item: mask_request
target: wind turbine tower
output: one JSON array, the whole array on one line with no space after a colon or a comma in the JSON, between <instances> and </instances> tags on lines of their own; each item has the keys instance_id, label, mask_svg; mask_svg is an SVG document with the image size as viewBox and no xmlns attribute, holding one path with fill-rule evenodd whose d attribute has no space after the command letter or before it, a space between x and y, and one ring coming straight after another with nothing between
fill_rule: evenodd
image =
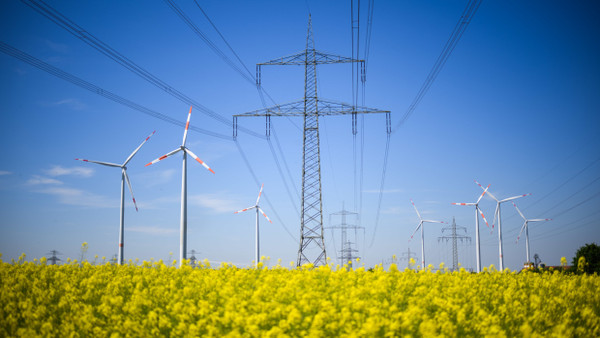
<instances>
[{"instance_id":1,"label":"wind turbine tower","mask_svg":"<svg viewBox=\"0 0 600 338\"><path fill-rule=\"evenodd\" d=\"M504 271L503 256L503 250L501 220L501 204L510 201L526 196L531 195L531 193L515 196L500 200L496 197L479 183L480 182L475 181L475 183L481 187L485 192L486 190L488 195L494 199L497 203L496 209L494 215L494 221L492 227L494 226L496 218L498 219L498 228L499 250L499 265L500 271Z\"/></svg>"},{"instance_id":2,"label":"wind turbine tower","mask_svg":"<svg viewBox=\"0 0 600 338\"><path fill-rule=\"evenodd\" d=\"M452 205L471 206L475 206L475 226L476 248L476 270L479 274L481 271L480 243L479 220L479 215L480 213L482 218L488 227L490 227L483 213L479 207L479 203L491 185L488 185L483 192L479 197L477 201L473 203L451 203Z\"/></svg>"},{"instance_id":3,"label":"wind turbine tower","mask_svg":"<svg viewBox=\"0 0 600 338\"><path fill-rule=\"evenodd\" d=\"M266 136L270 137L270 116L302 116L304 120L303 136L301 214L300 227L300 239L297 260L297 267L310 262L316 266L326 264L326 253L323 232L322 197L319 127L319 117L351 114L353 118L353 133L356 129L356 115L368 113L386 113L386 131L391 134L390 120L388 111L329 101L317 98L317 65L348 63L361 63L364 79L364 60L360 60L321 52L316 50L313 36L311 16L309 16L305 51L296 54L282 57L265 62L257 64L256 79L259 89L261 84L261 67L268 65L287 65L304 66L304 100L275 106L233 116L233 136L237 138L237 117L265 116L266 120Z\"/></svg>"},{"instance_id":4,"label":"wind turbine tower","mask_svg":"<svg viewBox=\"0 0 600 338\"><path fill-rule=\"evenodd\" d=\"M120 211L120 220L119 239L118 262L119 265L123 264L124 260L124 209L125 183L126 181L136 210L138 212L138 208L133 193L131 185L129 178L127 174L127 165L144 144L145 144L156 131L153 131L129 156L122 164L118 164L106 162L102 162L76 158L75 160L98 164L104 166L120 168L121 170L121 188Z\"/></svg>"},{"instance_id":5,"label":"wind turbine tower","mask_svg":"<svg viewBox=\"0 0 600 338\"><path fill-rule=\"evenodd\" d=\"M191 117L192 107L190 107L184 132L182 144L174 150L160 157L145 165L148 166L156 163L181 151L183 156L182 171L181 207L180 228L180 254L179 265L182 265L187 253L187 155L189 155L195 160L212 173L214 174L214 171L204 162L188 148L186 146L187 136Z\"/></svg>"},{"instance_id":6,"label":"wind turbine tower","mask_svg":"<svg viewBox=\"0 0 600 338\"><path fill-rule=\"evenodd\" d=\"M529 219L525 218L525 217L521 211L513 201L513 204L516 209L521 217L523 218L524 222L516 241L518 244L518 241L523 231L524 230L525 230L526 236L526 259L527 257L526 263L530 263L530 251L529 242L528 227L528 223L531 222L538 222L549 221L553 219Z\"/></svg>"},{"instance_id":7,"label":"wind turbine tower","mask_svg":"<svg viewBox=\"0 0 600 338\"><path fill-rule=\"evenodd\" d=\"M250 207L234 212L235 214L247 211L253 209L257 210L256 211L255 234L255 258L254 263L257 267L260 260L260 247L259 224L259 212L271 223L273 222L269 218L260 207L259 204L260 198L263 190L264 184L262 184L259 192L258 197L254 205Z\"/></svg>"},{"instance_id":8,"label":"wind turbine tower","mask_svg":"<svg viewBox=\"0 0 600 338\"><path fill-rule=\"evenodd\" d=\"M442 221L428 220L424 220L421 216L414 203L412 199L411 198L411 202L420 220L419 224L418 225L415 229L411 236L411 240L412 239L414 235L419 229L420 227L421 231L421 268L425 270L425 262L424 241L424 232L423 228L424 223L441 223L445 224L447 223Z\"/></svg>"}]
</instances>

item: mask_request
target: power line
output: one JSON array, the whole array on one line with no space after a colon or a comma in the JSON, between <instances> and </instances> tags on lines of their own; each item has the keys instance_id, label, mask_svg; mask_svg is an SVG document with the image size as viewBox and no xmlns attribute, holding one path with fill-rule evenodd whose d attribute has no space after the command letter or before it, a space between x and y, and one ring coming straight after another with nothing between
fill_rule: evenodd
<instances>
[{"instance_id":1,"label":"power line","mask_svg":"<svg viewBox=\"0 0 600 338\"><path fill-rule=\"evenodd\" d=\"M271 202L266 193L263 192L263 196L269 205L272 211L275 215L284 229L293 240L299 245L299 241L292 234L287 227L273 206ZM238 141L234 140L235 145L236 145L239 152L248 169L256 184L260 186L260 183L246 156Z\"/></svg>"},{"instance_id":2,"label":"power line","mask_svg":"<svg viewBox=\"0 0 600 338\"><path fill-rule=\"evenodd\" d=\"M522 210L527 210L541 201L545 199L576 178L587 170L599 161L600 161L600 157L595 160L560 184L550 192L548 193ZM555 209L558 206L564 203L576 195L585 190L598 180L600 176L590 183L588 183L583 187L575 192L567 198L561 199L559 203L543 212L540 214L545 214L550 211ZM515 233L519 230L518 226L517 228L508 229L506 233L508 235ZM515 216L516 215L511 215L507 217L504 219L507 220Z\"/></svg>"},{"instance_id":3,"label":"power line","mask_svg":"<svg viewBox=\"0 0 600 338\"><path fill-rule=\"evenodd\" d=\"M266 104L264 97L265 94L273 103L277 104L256 79L227 40L200 5L196 0L194 2L207 20L235 57L241 66L245 69L245 73L215 44L196 26L172 0L164 0L175 12L196 34L204 42L224 61L236 71L241 76L253 85L255 85L264 108ZM276 153L273 148L268 134L266 138L269 144L270 150L278 169L278 172L283 182L289 197L293 200L285 177L282 172L279 160ZM289 174L289 170L284 154L281 150L281 146L277 137L273 125L272 129L275 136L275 142L283 162ZM294 188L298 197L299 195L292 179L290 179L291 184ZM297 204L293 203L294 207Z\"/></svg>"},{"instance_id":4,"label":"power line","mask_svg":"<svg viewBox=\"0 0 600 338\"><path fill-rule=\"evenodd\" d=\"M46 72L80 87L94 93L109 99L117 103L121 104L145 114L164 121L178 126L185 127L185 122L179 121L173 118L140 105L95 85L76 76L59 69L40 60L1 41L0 42L0 51L38 68ZM206 135L228 140L233 140L230 136L223 135L212 131L200 128L190 125L189 129Z\"/></svg>"},{"instance_id":5,"label":"power line","mask_svg":"<svg viewBox=\"0 0 600 338\"><path fill-rule=\"evenodd\" d=\"M193 32L208 45L208 47L241 76L249 82L249 83L254 84L255 80L251 72L244 66L246 73L241 69L218 48L190 19L172 0L164 0L165 3L179 16L182 21L184 21ZM215 26L202 9L196 1L196 4L214 28L219 34L224 41L226 41ZM243 64L241 61L238 56L238 59L243 66ZM234 53L237 58L237 54L234 51ZM231 48L227 42L226 42L229 47Z\"/></svg>"},{"instance_id":6,"label":"power line","mask_svg":"<svg viewBox=\"0 0 600 338\"><path fill-rule=\"evenodd\" d=\"M392 133L394 133L408 120L433 83L462 36L481 3L481 0L470 0L463 12L452 33L429 73L425 81L422 85L412 102L403 116L396 125Z\"/></svg>"},{"instance_id":7,"label":"power line","mask_svg":"<svg viewBox=\"0 0 600 338\"><path fill-rule=\"evenodd\" d=\"M388 127L388 133L387 133L385 150L384 155L384 161L382 169L382 173L381 177L379 193L377 208L375 221L373 235L369 247L372 247L374 242L379 221L383 194L387 167L389 150L390 140L391 134Z\"/></svg>"},{"instance_id":8,"label":"power line","mask_svg":"<svg viewBox=\"0 0 600 338\"><path fill-rule=\"evenodd\" d=\"M571 181L580 175L588 169L599 161L600 161L600 157L598 157L598 158L585 167L574 175L572 176L554 189L539 199L536 200L536 201L525 208L523 209L525 210L530 208L551 195Z\"/></svg>"},{"instance_id":9,"label":"power line","mask_svg":"<svg viewBox=\"0 0 600 338\"><path fill-rule=\"evenodd\" d=\"M204 114L227 126L232 126L232 122L172 87L132 61L81 27L41 0L20 0L24 3L76 37L135 74L183 102L187 104L198 108ZM244 132L258 138L264 138L264 136L245 128L239 128Z\"/></svg>"}]
</instances>

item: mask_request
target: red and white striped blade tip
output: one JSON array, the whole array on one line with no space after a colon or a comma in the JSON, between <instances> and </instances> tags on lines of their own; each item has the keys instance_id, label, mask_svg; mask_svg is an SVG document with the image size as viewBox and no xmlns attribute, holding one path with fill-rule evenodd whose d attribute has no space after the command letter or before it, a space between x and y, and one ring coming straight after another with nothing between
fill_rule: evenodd
<instances>
[{"instance_id":1,"label":"red and white striped blade tip","mask_svg":"<svg viewBox=\"0 0 600 338\"><path fill-rule=\"evenodd\" d=\"M184 132L183 141L182 140L182 144L184 147L186 142L187 136L187 135L189 127L191 114L192 110L192 106L190 106L190 109L188 115Z\"/></svg>"},{"instance_id":2,"label":"red and white striped blade tip","mask_svg":"<svg viewBox=\"0 0 600 338\"><path fill-rule=\"evenodd\" d=\"M271 219L266 215L262 209L258 208L258 209L269 222L272 223Z\"/></svg>"},{"instance_id":3,"label":"red and white striped blade tip","mask_svg":"<svg viewBox=\"0 0 600 338\"><path fill-rule=\"evenodd\" d=\"M173 155L181 150L181 148L178 148L160 157L145 165L146 166L148 166L158 162L168 157Z\"/></svg>"},{"instance_id":4,"label":"red and white striped blade tip","mask_svg":"<svg viewBox=\"0 0 600 338\"><path fill-rule=\"evenodd\" d=\"M199 159L197 155L195 155L192 151L187 148L184 148L184 150L198 162L208 170L214 174L216 173L204 162L200 159Z\"/></svg>"}]
</instances>

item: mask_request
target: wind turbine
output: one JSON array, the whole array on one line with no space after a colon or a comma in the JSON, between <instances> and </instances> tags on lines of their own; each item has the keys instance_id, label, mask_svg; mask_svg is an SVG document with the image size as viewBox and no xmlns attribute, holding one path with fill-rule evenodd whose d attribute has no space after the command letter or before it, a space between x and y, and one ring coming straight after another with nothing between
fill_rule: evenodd
<instances>
[{"instance_id":1,"label":"wind turbine","mask_svg":"<svg viewBox=\"0 0 600 338\"><path fill-rule=\"evenodd\" d=\"M259 206L259 202L264 185L262 183L255 205L238 211L234 212L235 214L243 212L252 209L256 209L256 214L255 237L255 264L258 265L260 257L259 230L259 212L262 213L265 218L271 223L273 223Z\"/></svg>"},{"instance_id":2,"label":"wind turbine","mask_svg":"<svg viewBox=\"0 0 600 338\"><path fill-rule=\"evenodd\" d=\"M513 204L516 209L524 221L524 223L518 236L516 241L518 244L518 241L523 231L524 230L525 230L526 236L526 249L527 261L525 262L530 262L529 238L528 233L528 223L531 222L536 222L549 221L553 219L526 219L522 212L520 210L513 201Z\"/></svg>"},{"instance_id":3,"label":"wind turbine","mask_svg":"<svg viewBox=\"0 0 600 338\"><path fill-rule=\"evenodd\" d=\"M124 243L124 185L126 180L130 192L132 197L133 202L137 212L138 210L137 205L133 193L129 178L126 171L127 167L126 166L133 157L139 150L149 139L156 131L153 131L129 156L122 165L106 162L102 162L76 158L75 160L94 163L105 166L121 168L121 188L120 211L120 227L119 240L118 261L118 265L123 264L124 256L123 257Z\"/></svg>"},{"instance_id":4,"label":"wind turbine","mask_svg":"<svg viewBox=\"0 0 600 338\"><path fill-rule=\"evenodd\" d=\"M183 153L182 176L181 207L180 230L180 258L179 262L181 267L184 259L186 259L187 249L186 250L187 244L187 171L186 160L188 154L202 165L208 170L214 174L214 171L204 162L190 150L185 146L190 120L192 109L192 107L190 107L184 132L182 144L174 150L160 157L145 165L146 166L156 163L181 151Z\"/></svg>"},{"instance_id":5,"label":"wind turbine","mask_svg":"<svg viewBox=\"0 0 600 338\"><path fill-rule=\"evenodd\" d=\"M491 185L488 185L483 192L479 197L477 201L473 203L450 203L453 205L471 206L475 206L476 234L476 250L477 270L478 274L481 270L480 247L479 221L478 211L480 213L487 226L490 227L482 211L478 206L479 203Z\"/></svg>"},{"instance_id":6,"label":"wind turbine","mask_svg":"<svg viewBox=\"0 0 600 338\"><path fill-rule=\"evenodd\" d=\"M423 223L442 223L446 224L446 222L431 220L426 220L422 219L420 214L417 209L412 199L411 198L411 202L420 220L419 224L418 225L411 236L411 240L412 239L415 233L421 228L421 244L422 258L422 262L421 266L423 270L425 266L424 242Z\"/></svg>"},{"instance_id":7,"label":"wind turbine","mask_svg":"<svg viewBox=\"0 0 600 338\"><path fill-rule=\"evenodd\" d=\"M504 271L503 256L502 234L501 227L501 204L505 202L511 201L515 199L531 195L531 193L515 196L500 200L495 197L492 193L488 191L487 194L494 199L497 203L496 209L494 213L494 221L491 227L493 227L497 217L498 221L498 227L499 249L499 267L500 271ZM475 183L485 190L481 184L475 180Z\"/></svg>"}]
</instances>

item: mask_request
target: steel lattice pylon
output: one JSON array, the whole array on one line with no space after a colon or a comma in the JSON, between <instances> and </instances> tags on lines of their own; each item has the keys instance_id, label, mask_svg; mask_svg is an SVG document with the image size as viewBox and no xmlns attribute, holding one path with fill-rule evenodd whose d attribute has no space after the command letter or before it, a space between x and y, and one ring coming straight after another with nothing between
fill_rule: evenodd
<instances>
[{"instance_id":1,"label":"steel lattice pylon","mask_svg":"<svg viewBox=\"0 0 600 338\"><path fill-rule=\"evenodd\" d=\"M348 104L319 100L317 96L317 84L316 67L320 64L331 64L359 62L364 65L364 61L320 52L315 49L311 18L309 14L306 48L303 52L257 64L257 85L261 86L261 66L268 65L295 65L304 66L305 72L304 100L271 107L233 116L234 138L237 137L237 117L266 116L267 138L270 134L270 116L303 116L304 120L303 137L302 191L301 202L301 229L297 263L298 267L304 264L311 263L317 266L326 264L326 252L323 234L323 227L319 127L319 116L340 115L366 113L388 113L387 124L389 123L389 111L353 106Z\"/></svg>"}]
</instances>

